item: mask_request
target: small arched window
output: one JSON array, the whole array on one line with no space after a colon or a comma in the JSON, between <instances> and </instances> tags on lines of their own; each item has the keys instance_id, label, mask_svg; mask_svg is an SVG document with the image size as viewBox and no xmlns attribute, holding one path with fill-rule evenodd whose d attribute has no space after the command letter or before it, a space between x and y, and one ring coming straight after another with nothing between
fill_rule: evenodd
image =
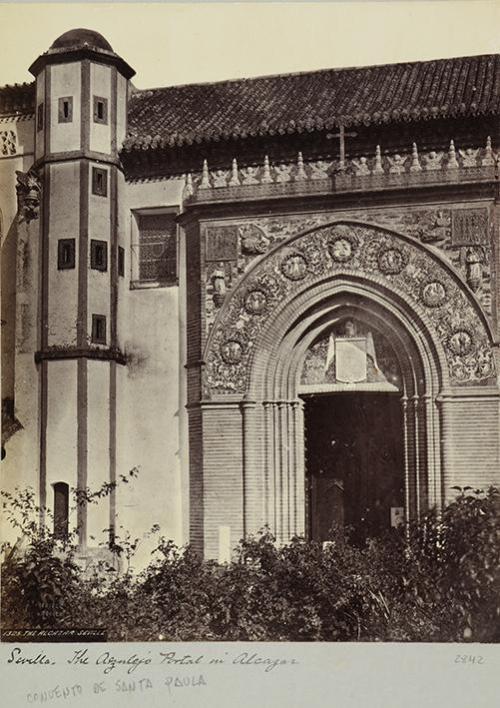
<instances>
[{"instance_id":1,"label":"small arched window","mask_svg":"<svg viewBox=\"0 0 500 708\"><path fill-rule=\"evenodd\" d=\"M69 485L63 482L58 482L53 485L54 493L54 536L58 539L65 539L68 537L69 515Z\"/></svg>"}]
</instances>

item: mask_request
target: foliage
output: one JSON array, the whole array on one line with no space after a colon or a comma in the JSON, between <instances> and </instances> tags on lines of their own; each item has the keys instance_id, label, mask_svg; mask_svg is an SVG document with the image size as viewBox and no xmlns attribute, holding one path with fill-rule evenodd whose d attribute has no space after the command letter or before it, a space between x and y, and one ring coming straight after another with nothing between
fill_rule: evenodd
<instances>
[{"instance_id":1,"label":"foliage","mask_svg":"<svg viewBox=\"0 0 500 708\"><path fill-rule=\"evenodd\" d=\"M104 628L110 641L167 640L356 641L500 641L500 549L499 494L494 488L485 493L465 487L441 514L429 513L419 522L369 541L362 549L351 543L347 530L332 529L331 542L325 545L296 538L280 547L268 531L240 543L230 564L201 560L191 547L179 549L170 541L160 538L152 561L142 573L134 576L129 567L138 539L112 537L110 547L113 555L127 559L127 568L118 574L115 562L92 570L82 569L74 542L63 544L38 528L32 493L24 492L4 497L5 516L22 532L27 547L21 552L6 551L2 565L2 605L3 627L55 628L72 627Z\"/></svg>"}]
</instances>

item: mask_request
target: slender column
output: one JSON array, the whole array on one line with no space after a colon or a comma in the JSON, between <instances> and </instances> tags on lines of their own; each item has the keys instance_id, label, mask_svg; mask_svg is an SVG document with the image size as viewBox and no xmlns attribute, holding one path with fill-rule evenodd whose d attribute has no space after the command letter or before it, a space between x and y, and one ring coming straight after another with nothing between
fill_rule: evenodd
<instances>
[{"instance_id":1,"label":"slender column","mask_svg":"<svg viewBox=\"0 0 500 708\"><path fill-rule=\"evenodd\" d=\"M42 361L40 368L40 429L40 469L39 474L40 516L40 524L42 527L45 523L45 512L47 501L47 465L46 461L47 455L47 431L48 409L48 361Z\"/></svg>"},{"instance_id":2,"label":"slender column","mask_svg":"<svg viewBox=\"0 0 500 708\"><path fill-rule=\"evenodd\" d=\"M87 372L87 359L78 359L77 364L77 449L77 486L80 491L85 490L87 486L88 430L88 421L87 417L88 401ZM79 500L77 511L77 520L79 544L82 548L86 548L87 538L87 506L85 501Z\"/></svg>"},{"instance_id":3,"label":"slender column","mask_svg":"<svg viewBox=\"0 0 500 708\"><path fill-rule=\"evenodd\" d=\"M110 477L109 481L113 486L116 482L116 439L117 417L116 401L117 393L117 369L116 362L112 361L110 364L109 404L110 412L109 443L109 459ZM116 488L113 487L110 492L109 521L110 532L109 533L110 541L114 543L116 531Z\"/></svg>"},{"instance_id":4,"label":"slender column","mask_svg":"<svg viewBox=\"0 0 500 708\"><path fill-rule=\"evenodd\" d=\"M294 497L294 532L298 535L303 535L305 531L305 475L304 452L304 419L303 414L304 402L300 399L293 402L294 420L294 431L295 469L294 480L295 484Z\"/></svg>"},{"instance_id":5,"label":"slender column","mask_svg":"<svg viewBox=\"0 0 500 708\"><path fill-rule=\"evenodd\" d=\"M290 468L290 530L290 534L294 536L297 532L297 470L298 465L297 444L297 420L296 416L297 402L292 400L290 407Z\"/></svg>"},{"instance_id":6,"label":"slender column","mask_svg":"<svg viewBox=\"0 0 500 708\"><path fill-rule=\"evenodd\" d=\"M420 413L420 402L418 394L414 394L413 399L414 427L415 443L415 492L416 516L417 520L420 519L421 511L421 485L420 462L420 423L419 419Z\"/></svg>"},{"instance_id":7,"label":"slender column","mask_svg":"<svg viewBox=\"0 0 500 708\"><path fill-rule=\"evenodd\" d=\"M286 471L287 487L286 510L287 532L287 541L294 534L295 518L295 455L294 432L294 417L293 402L287 402L286 407L286 422L287 452L287 466Z\"/></svg>"},{"instance_id":8,"label":"slender column","mask_svg":"<svg viewBox=\"0 0 500 708\"><path fill-rule=\"evenodd\" d=\"M265 522L274 533L273 523L270 517L271 510L273 507L273 487L271 482L272 478L273 463L272 430L272 404L268 401L263 402L264 418L264 516Z\"/></svg>"},{"instance_id":9,"label":"slender column","mask_svg":"<svg viewBox=\"0 0 500 708\"><path fill-rule=\"evenodd\" d=\"M430 394L426 393L422 398L425 412L425 423L427 434L426 444L427 464L427 505L431 507L435 504L434 486L435 488L436 466L438 463L438 457L436 454L436 446L434 424L434 403Z\"/></svg>"},{"instance_id":10,"label":"slender column","mask_svg":"<svg viewBox=\"0 0 500 708\"><path fill-rule=\"evenodd\" d=\"M272 433L273 455L273 506L274 532L277 539L280 540L282 532L280 507L279 506L281 494L280 475L280 422L278 405L275 401L273 404L273 428Z\"/></svg>"},{"instance_id":11,"label":"slender column","mask_svg":"<svg viewBox=\"0 0 500 708\"><path fill-rule=\"evenodd\" d=\"M407 524L410 520L410 482L409 459L409 453L408 446L409 442L408 427L408 398L405 393L401 399L403 414L404 449L404 467L405 489L405 517Z\"/></svg>"},{"instance_id":12,"label":"slender column","mask_svg":"<svg viewBox=\"0 0 500 708\"><path fill-rule=\"evenodd\" d=\"M49 248L50 204L51 174L50 165L45 165L43 169L43 182L41 207L40 230L39 262L40 270L40 296L38 314L40 324L39 337L39 345L42 350L46 348L48 343L48 322ZM40 522L42 526L45 522L45 510L47 502L47 437L48 415L48 362L43 362L40 368L39 433L40 454L39 465ZM46 92L45 105L46 115L44 120L50 119L50 101ZM45 131L46 141L49 132L48 127Z\"/></svg>"},{"instance_id":13,"label":"slender column","mask_svg":"<svg viewBox=\"0 0 500 708\"><path fill-rule=\"evenodd\" d=\"M279 439L280 441L280 495L281 525L281 541L288 541L289 532L288 517L289 481L288 476L288 453L289 441L287 433L288 404L281 400L278 404L279 413L280 431Z\"/></svg>"}]
</instances>

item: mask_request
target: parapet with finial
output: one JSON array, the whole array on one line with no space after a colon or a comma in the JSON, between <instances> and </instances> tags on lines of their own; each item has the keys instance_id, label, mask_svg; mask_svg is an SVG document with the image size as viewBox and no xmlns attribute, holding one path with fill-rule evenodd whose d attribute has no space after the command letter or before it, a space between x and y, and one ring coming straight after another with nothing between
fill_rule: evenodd
<instances>
[{"instance_id":1,"label":"parapet with finial","mask_svg":"<svg viewBox=\"0 0 500 708\"><path fill-rule=\"evenodd\" d=\"M494 180L497 157L492 146L491 138L487 138L485 147L465 147L458 149L452 139L447 150L439 152L434 150L420 151L415 141L407 151L400 150L396 153L385 152L380 144L375 146L373 153L360 157L346 157L344 167L336 159L307 159L302 150L298 154L296 160L272 162L268 154L264 155L261 164L241 165L235 157L228 167L210 171L207 160L203 161L200 173L193 178L188 174L184 192L187 201L216 201L232 199L252 199L296 195L301 194L380 190L387 188L406 188L425 184L460 183Z\"/></svg>"}]
</instances>

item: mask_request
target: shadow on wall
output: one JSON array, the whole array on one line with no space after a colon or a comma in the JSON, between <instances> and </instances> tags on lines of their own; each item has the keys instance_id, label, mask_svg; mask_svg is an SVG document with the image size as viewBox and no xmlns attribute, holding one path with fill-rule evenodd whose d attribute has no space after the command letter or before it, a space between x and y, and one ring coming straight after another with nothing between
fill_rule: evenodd
<instances>
[{"instance_id":1,"label":"shadow on wall","mask_svg":"<svg viewBox=\"0 0 500 708\"><path fill-rule=\"evenodd\" d=\"M135 378L141 375L147 368L147 363L149 359L149 355L143 350L138 347L126 342L124 346L127 370L127 373L130 378Z\"/></svg>"}]
</instances>

